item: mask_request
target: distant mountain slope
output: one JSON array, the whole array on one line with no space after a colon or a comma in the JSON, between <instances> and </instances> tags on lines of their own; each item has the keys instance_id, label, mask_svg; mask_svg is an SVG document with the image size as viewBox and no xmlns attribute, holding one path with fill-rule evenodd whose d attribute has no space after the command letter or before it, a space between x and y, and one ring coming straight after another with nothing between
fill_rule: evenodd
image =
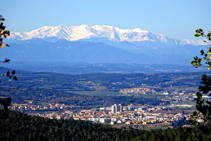
<instances>
[{"instance_id":1,"label":"distant mountain slope","mask_svg":"<svg viewBox=\"0 0 211 141\"><path fill-rule=\"evenodd\" d=\"M206 46L198 46L196 47L192 45L187 45L176 47L156 47L159 49L154 49L149 47L139 46L141 48L131 50L123 49L121 47L122 43L115 43L118 47L111 46L101 42L95 43L96 42L77 41L73 42L62 39L55 42L47 42L42 39L36 38L24 41L17 41L9 43L10 48L6 48L1 50L1 58L9 58L16 62L61 62L84 63L125 63L148 64L170 64L189 65L195 55L199 55L199 53L202 48L206 49Z\"/></svg>"},{"instance_id":2,"label":"distant mountain slope","mask_svg":"<svg viewBox=\"0 0 211 141\"><path fill-rule=\"evenodd\" d=\"M60 40L54 43L50 42L47 42L40 39L33 39L25 42L13 43L10 44L11 48L6 48L1 52L3 58L9 58L14 61L21 61L25 62L29 61L38 62L74 62L97 63L144 63L142 64L150 63L154 60L153 59L146 55L142 54L135 54L107 45L103 43L83 42L81 41L76 42L72 42L65 40Z\"/></svg>"}]
</instances>

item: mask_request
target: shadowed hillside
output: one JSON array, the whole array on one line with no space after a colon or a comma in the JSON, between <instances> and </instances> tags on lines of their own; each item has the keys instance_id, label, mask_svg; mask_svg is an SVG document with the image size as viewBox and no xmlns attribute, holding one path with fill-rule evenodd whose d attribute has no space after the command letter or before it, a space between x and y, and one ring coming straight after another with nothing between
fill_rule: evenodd
<instances>
[{"instance_id":1,"label":"shadowed hillside","mask_svg":"<svg viewBox=\"0 0 211 141\"><path fill-rule=\"evenodd\" d=\"M185 133L184 129L180 127L176 129L158 130L147 131L129 128L126 129L124 128L119 129L115 128L111 128L109 125L97 124L86 122L80 120L76 121L72 119L64 120L60 120L45 118L34 116L33 117L19 112L12 111L8 111L0 110L0 140L9 141L19 140L26 141L30 140L51 141L56 141L63 140L72 141L70 140L77 141L127 141L131 140L136 141L179 141L194 141L196 140L191 134ZM203 138L207 140L211 139L211 135Z\"/></svg>"}]
</instances>

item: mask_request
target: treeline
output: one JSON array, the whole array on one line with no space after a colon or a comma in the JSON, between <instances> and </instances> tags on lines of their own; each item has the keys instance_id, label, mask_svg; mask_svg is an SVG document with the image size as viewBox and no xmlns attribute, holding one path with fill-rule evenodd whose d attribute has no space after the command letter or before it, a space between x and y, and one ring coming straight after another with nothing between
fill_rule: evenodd
<instances>
[{"instance_id":1,"label":"treeline","mask_svg":"<svg viewBox=\"0 0 211 141\"><path fill-rule=\"evenodd\" d=\"M59 99L60 103L63 103L68 105L75 104L83 106L90 106L94 105L105 106L110 106L114 104L118 104L118 103L123 105L124 106L131 104L131 103L136 105L140 104L144 105L145 104L149 105L153 105L155 106L160 104L161 103L165 104L165 105L170 103L168 102L164 102L157 99L151 99L143 98L139 98L132 96L75 96L71 97L67 97L63 99Z\"/></svg>"},{"instance_id":2,"label":"treeline","mask_svg":"<svg viewBox=\"0 0 211 141\"><path fill-rule=\"evenodd\" d=\"M157 99L149 99L141 97L129 96L96 96L82 95L78 95L66 92L59 91L50 89L44 89L30 88L25 90L19 89L3 88L2 87L1 92L8 92L8 96L12 96L12 103L23 103L24 100L32 100L34 105L36 102L57 103L69 105L88 106L96 105L103 106L111 106L111 105L120 103L123 105L128 105L132 103L135 104L140 104L145 105L143 104L154 105L158 105L161 103L165 104L169 104L169 102L164 102Z\"/></svg>"},{"instance_id":3,"label":"treeline","mask_svg":"<svg viewBox=\"0 0 211 141\"><path fill-rule=\"evenodd\" d=\"M140 104L144 104L159 105L161 101L156 99L152 100L141 98L132 97L106 96L92 96L78 95L74 94L74 90L86 91L90 91L94 90L93 85L97 85L105 87L105 90L102 90L102 93L107 91L116 92L123 88L128 88L139 87L143 86L142 84L155 88L156 91L161 91L165 88L170 88L173 90L183 87L187 89L191 87L197 88L199 84L201 77L201 73L174 73L146 74L141 73L127 74L102 74L98 73L94 74L89 74L75 75L65 74L37 72L33 72L17 71L18 80L14 82L15 81L8 81L8 79L2 76L2 82L0 87L1 91L1 96L11 97L13 103L23 103L24 100L30 100L48 102L55 102L60 103L75 104L79 105L84 106L96 105L96 103L103 106L109 106L115 103L125 103L126 105L131 103ZM2 72L6 72L9 70L1 67L0 70Z\"/></svg>"},{"instance_id":4,"label":"treeline","mask_svg":"<svg viewBox=\"0 0 211 141\"><path fill-rule=\"evenodd\" d=\"M72 119L64 120L58 120L34 116L30 116L19 112L12 111L8 111L0 110L0 140L9 141L13 140L24 141L32 140L41 141L57 141L61 140L66 141L109 141L196 141L196 138L190 133L185 132L185 129L180 127L176 129L156 130L149 131L141 130L130 128L123 128L119 129L110 127L112 126L102 124L98 124L81 121L80 120L76 121ZM211 140L211 135L206 135L200 134L206 140Z\"/></svg>"},{"instance_id":5,"label":"treeline","mask_svg":"<svg viewBox=\"0 0 211 141\"><path fill-rule=\"evenodd\" d=\"M107 73L103 73L83 74L79 75L61 74L56 73L38 72L34 72L18 71L16 72L18 79L15 83L6 81L2 81L2 85L11 87L16 88L26 87L31 88L38 88L61 89L71 89L90 90L94 89L90 89L89 85L85 85L84 82L90 81L96 84L97 82L100 86L104 86L109 89L113 88L118 90L124 88L139 87L143 85L141 84L145 84L148 86L158 86L158 84L160 88L166 88L170 86L170 85L175 86L183 86L188 87L197 86L200 84L201 78L202 73L197 72L191 73L192 72L186 73L163 73L149 74L137 73L129 74ZM9 69L7 69L0 67L0 72L5 72ZM208 75L211 75L209 72Z\"/></svg>"},{"instance_id":6,"label":"treeline","mask_svg":"<svg viewBox=\"0 0 211 141\"><path fill-rule=\"evenodd\" d=\"M34 104L41 102L52 103L56 103L72 105L89 106L95 105L104 106L110 106L116 103L116 104L120 103L124 105L132 104L138 104L159 105L162 101L156 99L138 98L133 96L127 97L129 96L96 96L80 95L72 93L67 91L57 90L60 89L69 89L73 88L84 89L88 86L82 85L81 81L93 81L97 83L99 82L103 83L107 80L109 84L112 82L127 80L121 77L122 74L96 74L74 75L63 74L49 73L45 73L29 72L19 71L18 74L18 81L8 81L8 79L3 77L1 78L3 79L0 87L1 91L0 96L12 97L12 103L22 103L26 100L32 100ZM140 76L145 74L134 74L134 78ZM0 70L3 69L2 71L7 72L7 69L1 67ZM127 75L131 77L132 73Z\"/></svg>"},{"instance_id":7,"label":"treeline","mask_svg":"<svg viewBox=\"0 0 211 141\"><path fill-rule=\"evenodd\" d=\"M168 102L163 102L157 99L153 99L153 100L141 97L139 98L132 96L94 96L82 95L78 95L71 93L67 93L69 92L41 88L43 89L35 88L26 88L28 89L22 88L16 88L2 87L1 90L1 94L12 97L12 102L15 103L23 103L24 100L32 100L34 105L35 103L39 101L49 103L57 103L70 105L89 106L95 105L106 106L110 106L114 104L120 103L124 105L128 105L132 103L135 104L139 104L158 105L161 103L168 104Z\"/></svg>"}]
</instances>

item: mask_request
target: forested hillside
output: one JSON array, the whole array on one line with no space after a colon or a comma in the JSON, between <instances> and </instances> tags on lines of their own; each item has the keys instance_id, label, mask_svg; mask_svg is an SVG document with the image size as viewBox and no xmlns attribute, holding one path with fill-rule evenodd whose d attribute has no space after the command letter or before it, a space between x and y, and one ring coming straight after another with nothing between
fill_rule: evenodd
<instances>
[{"instance_id":1,"label":"forested hillside","mask_svg":"<svg viewBox=\"0 0 211 141\"><path fill-rule=\"evenodd\" d=\"M186 133L184 129L180 127L176 129L158 130L147 131L129 128L123 128L119 129L110 127L109 125L97 124L86 122L80 120L76 121L72 119L64 120L58 120L34 116L30 116L19 112L12 111L8 111L0 110L0 140L9 141L16 141L14 140L23 141L33 140L46 141L56 141L63 140L72 141L70 140L77 141L130 141L128 140L135 141L191 141L195 141L196 139L192 134ZM211 136L202 135L206 141L207 140L211 139Z\"/></svg>"}]
</instances>

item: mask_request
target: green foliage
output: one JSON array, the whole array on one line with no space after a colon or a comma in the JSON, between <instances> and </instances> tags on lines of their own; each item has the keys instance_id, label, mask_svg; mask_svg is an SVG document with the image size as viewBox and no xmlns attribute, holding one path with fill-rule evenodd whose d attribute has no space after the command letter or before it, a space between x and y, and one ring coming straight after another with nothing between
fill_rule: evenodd
<instances>
[{"instance_id":1,"label":"green foliage","mask_svg":"<svg viewBox=\"0 0 211 141\"><path fill-rule=\"evenodd\" d=\"M3 22L1 22L0 25L0 48L4 48L5 46L9 47L9 45L4 43L3 41L3 37L6 38L8 36L10 36L10 31L4 29L6 29L6 26L3 26ZM0 98L0 104L4 106L5 110L8 110L8 106L11 104L11 98L7 97L9 98ZM9 71L5 74L0 72L1 75L4 76L8 77L9 79L14 78L12 79L17 80L17 77L13 75L15 75L15 70L13 70L11 74ZM8 59L6 57L4 61L1 61L1 63L8 63L11 61ZM4 21L5 20L0 14L0 21ZM1 83L1 79L0 77L0 81Z\"/></svg>"},{"instance_id":2,"label":"green foliage","mask_svg":"<svg viewBox=\"0 0 211 141\"><path fill-rule=\"evenodd\" d=\"M201 52L201 56L203 57L199 58L197 57L199 56L194 57L194 61L191 62L191 64L197 68L197 67L201 67L204 66L202 62L203 59L205 62L204 61L206 68L207 66L210 71L211 69L211 61L210 63L211 57L211 46L207 52L206 52L203 50L199 51ZM208 33L209 34L205 35L203 30L201 29L197 29L196 32L195 37L204 37L208 39L206 40L202 40L206 43L209 44L209 41L211 41L211 33L209 30Z\"/></svg>"},{"instance_id":3,"label":"green foliage","mask_svg":"<svg viewBox=\"0 0 211 141\"><path fill-rule=\"evenodd\" d=\"M6 29L6 26L3 26L3 22L1 22L0 25L0 48L4 48L6 46L10 47L9 46L9 45L4 43L2 37L7 38L5 37L10 36L10 31L4 29ZM0 15L0 21L4 21L5 19L1 17L3 16Z\"/></svg>"},{"instance_id":4,"label":"green foliage","mask_svg":"<svg viewBox=\"0 0 211 141\"><path fill-rule=\"evenodd\" d=\"M203 74L202 77L202 83L201 81L202 86L199 86L198 90L200 90L195 94L197 95L196 102L196 107L197 111L194 112L191 116L191 118L190 123L197 127L197 131L192 131L192 134L198 139L202 139L204 138L200 136L202 135L198 135L197 132L204 133L202 134L207 135L211 134L209 132L210 129L209 126L211 122L211 103L210 101L206 101L203 99L203 95L207 94L207 95L211 96L211 92L210 94L211 88L211 79L210 75L209 77L205 74ZM206 52L203 50L201 50L201 58L195 57L194 56L194 61L191 62L192 65L197 68L198 67L204 67L202 66L208 67L208 70L211 70L211 46L207 52ZM201 29L197 29L196 32L195 37L205 37L208 39L203 41L209 44L209 43L211 40L211 33L209 30L207 35L205 35L203 30ZM204 64L203 65L202 60L204 60Z\"/></svg>"}]
</instances>

